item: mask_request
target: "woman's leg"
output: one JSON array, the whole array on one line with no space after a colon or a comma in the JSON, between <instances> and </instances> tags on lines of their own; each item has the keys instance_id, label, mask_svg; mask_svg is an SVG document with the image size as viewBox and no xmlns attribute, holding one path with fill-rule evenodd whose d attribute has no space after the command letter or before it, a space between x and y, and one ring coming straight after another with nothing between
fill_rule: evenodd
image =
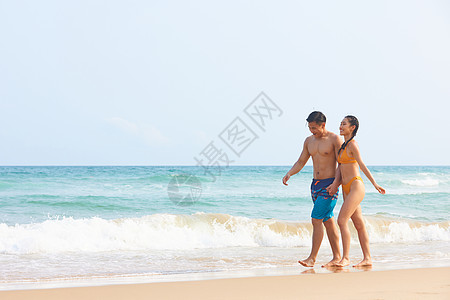
<instances>
[{"instance_id":1,"label":"woman's leg","mask_svg":"<svg viewBox=\"0 0 450 300\"><path fill-rule=\"evenodd\" d=\"M358 267L371 266L372 264L369 245L369 238L364 222L362 215L361 207L359 204L358 206L351 218L356 229L358 233L358 236L361 247L363 254L363 259L361 262L354 266L354 267Z\"/></svg>"},{"instance_id":2,"label":"woman's leg","mask_svg":"<svg viewBox=\"0 0 450 300\"><path fill-rule=\"evenodd\" d=\"M351 236L348 224L350 218L355 212L357 208L363 199L365 194L364 184L360 180L356 180L352 183L350 192L346 196L344 193L344 202L341 208L338 218L338 224L340 228L342 238L343 250L343 255L340 263L336 265L343 267L349 265L349 252L350 248Z\"/></svg>"}]
</instances>

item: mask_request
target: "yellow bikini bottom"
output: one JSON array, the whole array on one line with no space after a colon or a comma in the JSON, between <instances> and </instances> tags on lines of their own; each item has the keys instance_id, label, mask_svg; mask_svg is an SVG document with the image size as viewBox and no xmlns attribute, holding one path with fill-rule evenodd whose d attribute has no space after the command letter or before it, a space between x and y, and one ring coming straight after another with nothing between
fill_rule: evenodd
<instances>
[{"instance_id":1,"label":"yellow bikini bottom","mask_svg":"<svg viewBox=\"0 0 450 300\"><path fill-rule=\"evenodd\" d=\"M353 182L353 181L357 180L361 180L363 182L362 178L359 176L355 176L357 177L353 177L348 183L344 184L342 184L342 189L345 194L349 194L349 193L351 189L351 185Z\"/></svg>"}]
</instances>

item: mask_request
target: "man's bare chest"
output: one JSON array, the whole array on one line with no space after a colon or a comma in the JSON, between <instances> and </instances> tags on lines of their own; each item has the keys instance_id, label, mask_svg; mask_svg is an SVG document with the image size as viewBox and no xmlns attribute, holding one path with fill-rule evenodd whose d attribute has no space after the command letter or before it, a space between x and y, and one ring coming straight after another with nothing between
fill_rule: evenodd
<instances>
[{"instance_id":1,"label":"man's bare chest","mask_svg":"<svg viewBox=\"0 0 450 300\"><path fill-rule=\"evenodd\" d=\"M327 156L334 155L334 148L332 143L327 141L312 141L308 146L308 151L312 157L318 154L322 156Z\"/></svg>"}]
</instances>

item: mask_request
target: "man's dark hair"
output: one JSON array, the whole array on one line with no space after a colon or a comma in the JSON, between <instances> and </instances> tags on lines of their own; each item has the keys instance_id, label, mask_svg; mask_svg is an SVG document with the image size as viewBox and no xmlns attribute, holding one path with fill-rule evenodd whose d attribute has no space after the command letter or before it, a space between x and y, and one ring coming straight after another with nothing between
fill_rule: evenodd
<instances>
[{"instance_id":1,"label":"man's dark hair","mask_svg":"<svg viewBox=\"0 0 450 300\"><path fill-rule=\"evenodd\" d=\"M318 124L319 125L323 123L326 123L326 117L322 112L318 111L313 111L308 117L306 120L309 123L314 122Z\"/></svg>"}]
</instances>

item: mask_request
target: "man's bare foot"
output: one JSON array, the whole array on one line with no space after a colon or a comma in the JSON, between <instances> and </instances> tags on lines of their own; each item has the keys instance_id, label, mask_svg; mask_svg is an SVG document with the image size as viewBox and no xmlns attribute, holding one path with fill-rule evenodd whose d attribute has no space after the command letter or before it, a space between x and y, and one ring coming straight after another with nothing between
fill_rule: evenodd
<instances>
[{"instance_id":1,"label":"man's bare foot","mask_svg":"<svg viewBox=\"0 0 450 300\"><path fill-rule=\"evenodd\" d=\"M363 259L361 262L353 266L353 267L357 268L362 267L370 267L372 266L372 262L371 259Z\"/></svg>"},{"instance_id":2,"label":"man's bare foot","mask_svg":"<svg viewBox=\"0 0 450 300\"><path fill-rule=\"evenodd\" d=\"M340 262L340 258L335 258L337 259L333 259L329 262L321 266L324 268L331 267L336 267L339 262Z\"/></svg>"},{"instance_id":3,"label":"man's bare foot","mask_svg":"<svg viewBox=\"0 0 450 300\"><path fill-rule=\"evenodd\" d=\"M347 258L343 258L340 262L335 265L338 267L344 267L349 265L350 263L348 259Z\"/></svg>"},{"instance_id":4,"label":"man's bare foot","mask_svg":"<svg viewBox=\"0 0 450 300\"><path fill-rule=\"evenodd\" d=\"M299 260L298 263L300 263L302 266L307 267L313 267L315 263L315 259L314 261L312 258L308 258L304 260Z\"/></svg>"}]
</instances>

